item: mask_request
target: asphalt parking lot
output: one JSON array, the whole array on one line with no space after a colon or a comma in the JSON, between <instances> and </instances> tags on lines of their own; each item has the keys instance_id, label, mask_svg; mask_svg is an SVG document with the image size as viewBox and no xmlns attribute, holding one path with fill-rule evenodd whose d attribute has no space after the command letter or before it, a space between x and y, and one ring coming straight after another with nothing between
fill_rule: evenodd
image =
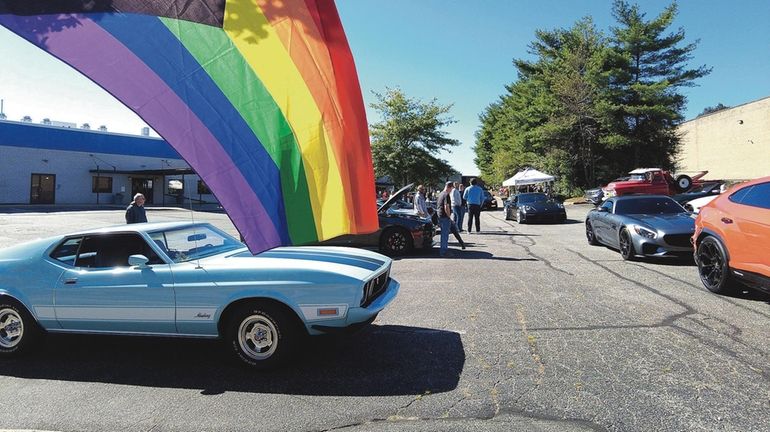
<instances>
[{"instance_id":1,"label":"asphalt parking lot","mask_svg":"<svg viewBox=\"0 0 770 432\"><path fill-rule=\"evenodd\" d=\"M167 431L198 430L323 431L327 430L380 431L420 430L429 431L685 431L770 431L770 296L748 291L721 297L702 288L693 263L670 260L623 262L616 251L586 244L583 227L587 206L570 206L566 225L521 225L503 220L501 211L482 213L482 234L463 235L469 246L452 258L439 258L437 253L397 258L391 275L401 282L401 293L369 329L350 337L324 337L311 340L298 363L274 372L254 372L232 362L218 343L209 341L78 336L51 336L35 356L0 361L0 428L75 431ZM0 214L0 247L47 235L123 222L121 210ZM149 220L207 220L234 233L226 215L149 209Z\"/></svg>"}]
</instances>

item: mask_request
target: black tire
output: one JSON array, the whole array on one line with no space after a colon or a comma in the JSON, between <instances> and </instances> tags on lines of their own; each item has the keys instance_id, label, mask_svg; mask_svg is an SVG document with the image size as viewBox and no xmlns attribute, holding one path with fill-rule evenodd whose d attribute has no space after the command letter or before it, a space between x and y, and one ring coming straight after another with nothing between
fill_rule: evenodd
<instances>
[{"instance_id":1,"label":"black tire","mask_svg":"<svg viewBox=\"0 0 770 432\"><path fill-rule=\"evenodd\" d=\"M622 228L619 234L619 250L622 258L627 261L631 261L635 260L636 256L636 252L630 234L626 228Z\"/></svg>"},{"instance_id":2,"label":"black tire","mask_svg":"<svg viewBox=\"0 0 770 432\"><path fill-rule=\"evenodd\" d=\"M506 208L505 213L505 220L510 220L514 219L510 216L510 209Z\"/></svg>"},{"instance_id":3,"label":"black tire","mask_svg":"<svg viewBox=\"0 0 770 432\"><path fill-rule=\"evenodd\" d=\"M692 178L686 175L680 175L676 177L676 183L675 188L680 192L685 192L691 188L693 183Z\"/></svg>"},{"instance_id":4,"label":"black tire","mask_svg":"<svg viewBox=\"0 0 770 432\"><path fill-rule=\"evenodd\" d=\"M588 220L586 223L586 237L589 244L590 245L595 246L600 244L596 237L596 236L591 223Z\"/></svg>"},{"instance_id":5,"label":"black tire","mask_svg":"<svg viewBox=\"0 0 770 432\"><path fill-rule=\"evenodd\" d=\"M10 357L23 354L33 349L39 340L42 332L38 324L24 306L12 299L5 297L0 297L0 357Z\"/></svg>"},{"instance_id":6,"label":"black tire","mask_svg":"<svg viewBox=\"0 0 770 432\"><path fill-rule=\"evenodd\" d=\"M731 280L726 250L720 241L716 238L712 236L707 236L698 245L696 251L698 271L702 283L709 291L720 294L728 293L734 290L734 285Z\"/></svg>"},{"instance_id":7,"label":"black tire","mask_svg":"<svg viewBox=\"0 0 770 432\"><path fill-rule=\"evenodd\" d=\"M518 211L517 212L517 217L516 219L519 224L526 224L526 220L524 216L523 218L523 214L520 210Z\"/></svg>"},{"instance_id":8,"label":"black tire","mask_svg":"<svg viewBox=\"0 0 770 432\"><path fill-rule=\"evenodd\" d=\"M410 233L404 229L400 228L389 228L384 231L380 240L380 249L384 254L392 256L398 256L408 254L414 247L412 238Z\"/></svg>"},{"instance_id":9,"label":"black tire","mask_svg":"<svg viewBox=\"0 0 770 432\"><path fill-rule=\"evenodd\" d=\"M266 369L273 368L283 365L292 359L303 335L298 323L281 308L275 305L256 302L239 306L229 317L226 329L226 340L236 357L242 362L251 367L258 369Z\"/></svg>"}]
</instances>

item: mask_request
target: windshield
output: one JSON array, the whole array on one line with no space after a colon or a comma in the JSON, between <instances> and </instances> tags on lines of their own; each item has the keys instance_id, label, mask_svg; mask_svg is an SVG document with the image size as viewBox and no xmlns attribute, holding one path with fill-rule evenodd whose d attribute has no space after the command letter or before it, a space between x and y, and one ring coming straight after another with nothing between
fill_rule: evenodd
<instances>
[{"instance_id":1,"label":"windshield","mask_svg":"<svg viewBox=\"0 0 770 432\"><path fill-rule=\"evenodd\" d=\"M176 263L198 259L238 249L244 247L242 243L225 233L209 225L195 225L182 228L149 233L152 240Z\"/></svg>"},{"instance_id":2,"label":"windshield","mask_svg":"<svg viewBox=\"0 0 770 432\"><path fill-rule=\"evenodd\" d=\"M667 214L686 213L683 207L673 200L669 198L659 197L652 197L648 198L637 198L629 200L617 200L615 207L615 214Z\"/></svg>"},{"instance_id":3,"label":"windshield","mask_svg":"<svg viewBox=\"0 0 770 432\"><path fill-rule=\"evenodd\" d=\"M538 202L543 201L547 201L548 199L546 195L541 193L534 193L530 194L526 194L520 195L518 199L518 203L524 204Z\"/></svg>"}]
</instances>

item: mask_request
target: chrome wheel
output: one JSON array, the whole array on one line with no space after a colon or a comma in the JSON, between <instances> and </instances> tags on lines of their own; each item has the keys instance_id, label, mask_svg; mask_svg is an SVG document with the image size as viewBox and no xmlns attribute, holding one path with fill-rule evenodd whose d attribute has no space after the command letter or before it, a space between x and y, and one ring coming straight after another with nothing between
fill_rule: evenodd
<instances>
[{"instance_id":1,"label":"chrome wheel","mask_svg":"<svg viewBox=\"0 0 770 432\"><path fill-rule=\"evenodd\" d=\"M246 317L240 324L237 335L239 345L243 353L255 360L264 360L273 355L277 348L279 343L279 335L273 322L268 318L262 315L257 314Z\"/></svg>"},{"instance_id":2,"label":"chrome wheel","mask_svg":"<svg viewBox=\"0 0 770 432\"><path fill-rule=\"evenodd\" d=\"M0 309L0 348L9 349L16 347L20 343L23 338L24 332L24 325L21 317L16 310L9 308Z\"/></svg>"},{"instance_id":3,"label":"chrome wheel","mask_svg":"<svg viewBox=\"0 0 770 432\"><path fill-rule=\"evenodd\" d=\"M406 249L407 240L403 233L399 231L394 231L388 238L387 243L388 241L388 247L391 251L396 252L400 252Z\"/></svg>"}]
</instances>

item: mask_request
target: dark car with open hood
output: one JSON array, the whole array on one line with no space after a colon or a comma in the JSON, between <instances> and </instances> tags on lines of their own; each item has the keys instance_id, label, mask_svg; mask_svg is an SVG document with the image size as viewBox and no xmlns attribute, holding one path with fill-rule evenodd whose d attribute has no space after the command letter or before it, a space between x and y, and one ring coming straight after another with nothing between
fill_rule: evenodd
<instances>
[{"instance_id":1,"label":"dark car with open hood","mask_svg":"<svg viewBox=\"0 0 770 432\"><path fill-rule=\"evenodd\" d=\"M415 249L431 249L436 231L430 216L424 217L420 216L411 208L405 208L403 198L412 190L413 184L409 184L398 191L378 207L379 229L375 232L367 234L344 235L322 242L323 245L331 245L374 248L387 255L404 255Z\"/></svg>"}]
</instances>

